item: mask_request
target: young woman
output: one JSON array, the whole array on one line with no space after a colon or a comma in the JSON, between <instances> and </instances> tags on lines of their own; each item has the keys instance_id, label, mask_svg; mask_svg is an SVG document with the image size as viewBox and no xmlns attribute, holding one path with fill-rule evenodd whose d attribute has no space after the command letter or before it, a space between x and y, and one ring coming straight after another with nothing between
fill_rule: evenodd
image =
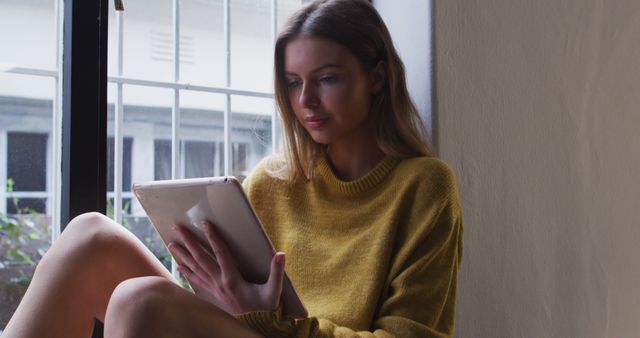
<instances>
[{"instance_id":1,"label":"young woman","mask_svg":"<svg viewBox=\"0 0 640 338\"><path fill-rule=\"evenodd\" d=\"M454 324L457 274L462 254L462 213L452 171L433 155L423 138L423 126L407 92L403 66L394 49L388 31L374 8L366 0L322 0L313 2L291 18L275 45L275 91L288 141L286 155L263 160L243 185L278 253L273 258L269 280L261 286L245 282L235 268L225 246L208 224L207 236L215 257L209 257L183 227L175 227L186 245L169 244L170 252L184 263L178 268L191 282L204 287L232 310L233 316L181 288L159 262L134 236L101 214L91 213L75 218L38 265L32 284L2 337L89 337L95 317L105 322L105 337L451 337ZM282 315L279 304L285 260L289 276L311 315L298 321Z\"/></svg>"}]
</instances>

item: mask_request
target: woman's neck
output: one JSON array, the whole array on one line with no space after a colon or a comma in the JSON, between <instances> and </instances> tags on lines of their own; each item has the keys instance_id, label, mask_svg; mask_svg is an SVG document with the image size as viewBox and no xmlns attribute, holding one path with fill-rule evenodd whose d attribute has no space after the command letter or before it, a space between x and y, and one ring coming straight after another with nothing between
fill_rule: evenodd
<instances>
[{"instance_id":1,"label":"woman's neck","mask_svg":"<svg viewBox=\"0 0 640 338\"><path fill-rule=\"evenodd\" d=\"M352 181L361 178L371 171L386 156L378 147L374 139L363 139L359 142L351 142L340 144L329 145L327 149L327 155L329 163L337 177L344 181Z\"/></svg>"}]
</instances>

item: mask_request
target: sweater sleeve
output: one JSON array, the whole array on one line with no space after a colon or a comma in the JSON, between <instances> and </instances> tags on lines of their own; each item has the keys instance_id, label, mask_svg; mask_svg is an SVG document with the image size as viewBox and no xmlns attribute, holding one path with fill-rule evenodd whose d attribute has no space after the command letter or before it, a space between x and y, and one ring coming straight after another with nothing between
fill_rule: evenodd
<instances>
[{"instance_id":1,"label":"sweater sleeve","mask_svg":"<svg viewBox=\"0 0 640 338\"><path fill-rule=\"evenodd\" d=\"M282 317L280 310L239 314L235 318L268 338L283 337L307 338L334 337L402 337L407 338L418 337L439 338L452 336L454 326L457 274L462 254L462 216L457 194L454 188L430 216L425 219L420 230L410 234L411 240L403 244L391 276L388 288L377 314L369 331L355 331L327 320L311 317L300 321Z\"/></svg>"}]
</instances>

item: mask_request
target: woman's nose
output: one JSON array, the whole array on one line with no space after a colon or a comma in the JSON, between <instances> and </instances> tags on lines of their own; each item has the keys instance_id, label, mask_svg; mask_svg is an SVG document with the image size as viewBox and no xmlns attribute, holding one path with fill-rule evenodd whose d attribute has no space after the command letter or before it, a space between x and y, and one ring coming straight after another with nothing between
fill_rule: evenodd
<instances>
[{"instance_id":1,"label":"woman's nose","mask_svg":"<svg viewBox=\"0 0 640 338\"><path fill-rule=\"evenodd\" d=\"M302 107L309 108L317 107L319 103L319 99L315 89L312 85L305 84L302 88L299 98L299 102Z\"/></svg>"}]
</instances>

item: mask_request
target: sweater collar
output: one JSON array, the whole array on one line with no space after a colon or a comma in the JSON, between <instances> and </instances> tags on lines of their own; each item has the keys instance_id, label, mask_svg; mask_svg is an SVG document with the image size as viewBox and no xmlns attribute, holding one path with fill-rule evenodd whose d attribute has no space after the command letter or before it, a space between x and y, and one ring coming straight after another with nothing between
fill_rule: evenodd
<instances>
[{"instance_id":1,"label":"sweater collar","mask_svg":"<svg viewBox=\"0 0 640 338\"><path fill-rule=\"evenodd\" d=\"M369 172L364 176L353 181L343 181L336 177L325 156L320 156L318 160L316 168L317 172L330 190L332 192L340 193L350 195L356 195L360 193L365 192L379 184L392 170L401 159L387 155Z\"/></svg>"}]
</instances>

